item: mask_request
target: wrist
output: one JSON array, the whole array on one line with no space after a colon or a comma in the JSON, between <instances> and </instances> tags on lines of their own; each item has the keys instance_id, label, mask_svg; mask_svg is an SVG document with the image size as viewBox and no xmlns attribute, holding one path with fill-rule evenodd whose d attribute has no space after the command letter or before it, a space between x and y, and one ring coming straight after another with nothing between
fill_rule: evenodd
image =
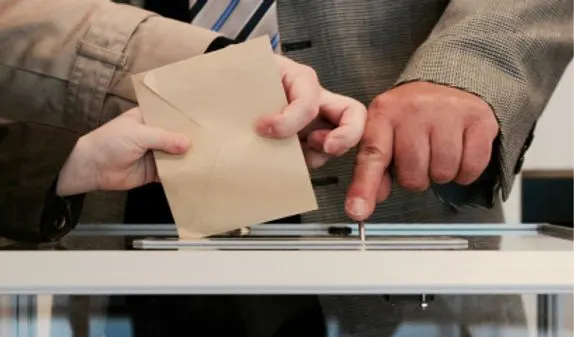
<instances>
[{"instance_id":1,"label":"wrist","mask_svg":"<svg viewBox=\"0 0 574 337\"><path fill-rule=\"evenodd\" d=\"M81 194L95 190L98 188L97 177L94 173L91 157L96 154L90 150L89 139L82 135L78 140L68 158L59 173L56 189L56 195L64 197L74 195Z\"/></svg>"}]
</instances>

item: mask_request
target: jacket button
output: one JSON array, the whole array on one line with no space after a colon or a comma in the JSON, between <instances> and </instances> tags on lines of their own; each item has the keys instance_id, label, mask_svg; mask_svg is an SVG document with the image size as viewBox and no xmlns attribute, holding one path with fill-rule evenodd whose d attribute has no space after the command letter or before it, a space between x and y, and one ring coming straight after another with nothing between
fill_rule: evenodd
<instances>
[{"instance_id":1,"label":"jacket button","mask_svg":"<svg viewBox=\"0 0 574 337\"><path fill-rule=\"evenodd\" d=\"M529 149L532 144L534 137L534 126L533 128L526 139L523 147L525 151L526 150Z\"/></svg>"},{"instance_id":2,"label":"jacket button","mask_svg":"<svg viewBox=\"0 0 574 337\"><path fill-rule=\"evenodd\" d=\"M532 144L534 137L534 130L535 126L534 126L528 136L523 145L521 149L521 153L519 159L518 159L515 167L514 174L519 174L522 169L525 160L525 156L527 151L530 147Z\"/></svg>"},{"instance_id":3,"label":"jacket button","mask_svg":"<svg viewBox=\"0 0 574 337\"><path fill-rule=\"evenodd\" d=\"M518 160L515 167L514 174L516 174L520 173L521 170L525 160L525 156L523 155L521 155Z\"/></svg>"},{"instance_id":4,"label":"jacket button","mask_svg":"<svg viewBox=\"0 0 574 337\"><path fill-rule=\"evenodd\" d=\"M54 219L53 226L56 230L60 230L64 228L66 225L67 221L65 216L60 216L60 217L55 220Z\"/></svg>"},{"instance_id":5,"label":"jacket button","mask_svg":"<svg viewBox=\"0 0 574 337\"><path fill-rule=\"evenodd\" d=\"M312 41L308 40L304 40L306 41L302 41L287 43L283 43L281 46L282 52L287 53L292 51L296 51L311 48L312 46Z\"/></svg>"}]
</instances>

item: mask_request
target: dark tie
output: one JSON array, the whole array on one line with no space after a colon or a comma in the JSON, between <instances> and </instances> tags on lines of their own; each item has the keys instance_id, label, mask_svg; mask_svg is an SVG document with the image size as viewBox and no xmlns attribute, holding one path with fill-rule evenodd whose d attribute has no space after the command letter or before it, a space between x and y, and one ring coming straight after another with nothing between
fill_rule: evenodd
<instances>
[{"instance_id":1,"label":"dark tie","mask_svg":"<svg viewBox=\"0 0 574 337\"><path fill-rule=\"evenodd\" d=\"M275 0L236 0L222 1L190 0L189 19L188 21L195 25L210 29L220 33L225 36L240 42L253 38L265 35L269 36L273 49L278 51L279 40Z\"/></svg>"}]
</instances>

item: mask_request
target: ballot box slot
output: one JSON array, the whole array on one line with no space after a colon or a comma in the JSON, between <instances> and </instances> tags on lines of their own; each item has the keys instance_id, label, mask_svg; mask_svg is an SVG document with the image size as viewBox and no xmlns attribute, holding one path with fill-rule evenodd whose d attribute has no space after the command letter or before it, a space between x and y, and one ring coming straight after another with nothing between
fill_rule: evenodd
<instances>
[{"instance_id":1,"label":"ballot box slot","mask_svg":"<svg viewBox=\"0 0 574 337\"><path fill-rule=\"evenodd\" d=\"M300 238L296 239L274 238L219 238L192 240L187 240L172 238L153 238L137 239L132 242L135 249L154 250L334 250L338 251L343 250L463 250L468 248L468 241L462 238L446 237L386 237L384 238L370 238L364 241L346 238Z\"/></svg>"},{"instance_id":2,"label":"ballot box slot","mask_svg":"<svg viewBox=\"0 0 574 337\"><path fill-rule=\"evenodd\" d=\"M388 236L470 236L474 237L479 236L526 235L538 235L540 228L546 228L546 225L532 224L509 225L501 224L379 224L365 223L367 237ZM257 237L347 237L358 237L358 229L356 224L263 224L244 228L247 234L240 236ZM79 224L76 229L68 235L73 236L119 236L142 237L177 237L178 235L175 225L171 224ZM217 237L238 236L232 233L226 233Z\"/></svg>"}]
</instances>

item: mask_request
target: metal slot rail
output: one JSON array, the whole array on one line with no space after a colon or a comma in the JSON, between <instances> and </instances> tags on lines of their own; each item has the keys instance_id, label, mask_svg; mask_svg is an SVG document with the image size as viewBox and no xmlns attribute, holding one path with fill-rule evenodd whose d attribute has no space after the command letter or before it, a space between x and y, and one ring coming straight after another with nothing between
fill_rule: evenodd
<instances>
[{"instance_id":1,"label":"metal slot rail","mask_svg":"<svg viewBox=\"0 0 574 337\"><path fill-rule=\"evenodd\" d=\"M346 239L294 239L290 240L269 238L246 238L187 240L165 239L152 239L134 240L133 244L134 248L139 249L176 250L180 249L191 250L332 250L410 250L445 250L468 249L468 240L456 238L411 237L407 238L391 237L376 239L363 241Z\"/></svg>"},{"instance_id":2,"label":"metal slot rail","mask_svg":"<svg viewBox=\"0 0 574 337\"><path fill-rule=\"evenodd\" d=\"M367 237L388 236L490 236L513 235L537 235L541 225L535 224L507 225L503 224L365 224ZM229 233L225 236L277 237L357 237L359 233L357 224L262 224ZM143 237L178 237L175 225L171 224L84 224L79 226L69 235L74 236L120 236Z\"/></svg>"}]
</instances>

